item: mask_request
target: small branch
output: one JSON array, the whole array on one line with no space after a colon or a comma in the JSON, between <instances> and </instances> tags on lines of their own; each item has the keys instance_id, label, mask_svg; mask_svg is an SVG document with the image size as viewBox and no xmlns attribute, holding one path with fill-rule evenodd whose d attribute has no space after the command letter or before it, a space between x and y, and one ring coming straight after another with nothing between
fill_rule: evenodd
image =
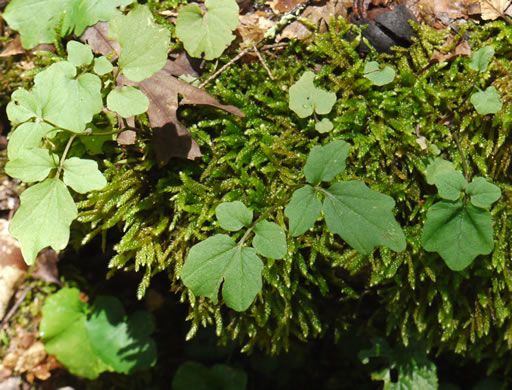
<instances>
[{"instance_id":1,"label":"small branch","mask_svg":"<svg viewBox=\"0 0 512 390\"><path fill-rule=\"evenodd\" d=\"M63 167L63 164L66 158L72 144L75 139L78 135L79 134L73 134L68 141L62 156L59 162L58 170L57 171L56 178L59 178L61 172Z\"/></svg>"},{"instance_id":2,"label":"small branch","mask_svg":"<svg viewBox=\"0 0 512 390\"><path fill-rule=\"evenodd\" d=\"M255 44L253 47L253 49L254 51L258 57L263 66L269 75L270 79L273 81L275 80L272 74L265 61L258 50Z\"/></svg>"},{"instance_id":3,"label":"small branch","mask_svg":"<svg viewBox=\"0 0 512 390\"><path fill-rule=\"evenodd\" d=\"M19 308L31 289L30 285L29 287L25 288L25 289L22 294L17 300L13 306L9 311L4 317L2 321L0 323L0 330L1 330L6 326L9 321L16 313Z\"/></svg>"}]
</instances>

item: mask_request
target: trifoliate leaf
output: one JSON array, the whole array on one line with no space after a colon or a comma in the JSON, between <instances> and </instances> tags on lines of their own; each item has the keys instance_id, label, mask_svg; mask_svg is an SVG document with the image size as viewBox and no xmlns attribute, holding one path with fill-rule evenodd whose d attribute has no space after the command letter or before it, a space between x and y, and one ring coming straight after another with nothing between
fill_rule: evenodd
<instances>
[{"instance_id":1,"label":"trifoliate leaf","mask_svg":"<svg viewBox=\"0 0 512 390\"><path fill-rule=\"evenodd\" d=\"M462 172L458 171L453 171L451 172L437 176L435 180L435 184L438 190L438 192L441 198L449 200L455 200L459 199L461 193L466 187L467 183Z\"/></svg>"},{"instance_id":2,"label":"trifoliate leaf","mask_svg":"<svg viewBox=\"0 0 512 390\"><path fill-rule=\"evenodd\" d=\"M374 61L370 61L365 65L364 72L364 77L372 81L376 86L382 86L391 83L394 79L395 75L395 71L390 66L386 66L382 69L380 69L378 62Z\"/></svg>"},{"instance_id":3,"label":"trifoliate leaf","mask_svg":"<svg viewBox=\"0 0 512 390\"><path fill-rule=\"evenodd\" d=\"M472 53L469 64L468 65L470 69L480 72L485 72L487 69L490 61L494 55L494 48L491 46L485 46Z\"/></svg>"},{"instance_id":4,"label":"trifoliate leaf","mask_svg":"<svg viewBox=\"0 0 512 390\"><path fill-rule=\"evenodd\" d=\"M199 58L204 54L204 58L207 60L217 59L235 38L232 32L239 24L239 8L236 0L206 0L205 5L208 11L203 16L201 9L196 5L190 4L182 8L179 12L176 22L176 32L177 36L183 43L185 49L190 56Z\"/></svg>"},{"instance_id":5,"label":"trifoliate leaf","mask_svg":"<svg viewBox=\"0 0 512 390\"><path fill-rule=\"evenodd\" d=\"M87 65L91 63L93 59L93 54L90 46L81 43L77 41L72 40L67 43L67 47L68 56L67 58L70 63L77 67L84 65Z\"/></svg>"},{"instance_id":6,"label":"trifoliate leaf","mask_svg":"<svg viewBox=\"0 0 512 390\"><path fill-rule=\"evenodd\" d=\"M305 186L295 191L289 203L285 209L285 215L289 220L289 232L291 236L295 237L302 234L312 227L320 215L322 208L322 203L318 198L314 188L306 184Z\"/></svg>"},{"instance_id":7,"label":"trifoliate leaf","mask_svg":"<svg viewBox=\"0 0 512 390\"><path fill-rule=\"evenodd\" d=\"M289 94L289 108L293 111L302 119L311 115L315 112L321 115L328 114L336 101L336 93L328 92L316 87L313 82L315 75L312 71L306 71L294 85L290 87Z\"/></svg>"},{"instance_id":8,"label":"trifoliate leaf","mask_svg":"<svg viewBox=\"0 0 512 390\"><path fill-rule=\"evenodd\" d=\"M76 191L83 194L92 191L99 190L105 187L107 183L105 178L98 168L96 161L85 159L81 159L76 157L72 157L64 161L63 167L64 171L63 178L64 183Z\"/></svg>"},{"instance_id":9,"label":"trifoliate leaf","mask_svg":"<svg viewBox=\"0 0 512 390\"><path fill-rule=\"evenodd\" d=\"M22 152L39 147L44 136L54 128L49 124L42 122L28 122L22 124L10 133L7 148L8 156L9 160L13 160L19 157Z\"/></svg>"},{"instance_id":10,"label":"trifoliate leaf","mask_svg":"<svg viewBox=\"0 0 512 390\"><path fill-rule=\"evenodd\" d=\"M471 97L471 102L479 114L482 115L494 114L498 112L502 109L502 104L501 97L499 93L494 86L490 86L485 90L474 93Z\"/></svg>"},{"instance_id":11,"label":"trifoliate leaf","mask_svg":"<svg viewBox=\"0 0 512 390\"><path fill-rule=\"evenodd\" d=\"M325 191L325 199L323 205L323 210L328 229L332 234L337 234L351 246L363 255L370 254L375 246L386 246L397 252L403 251L406 246L406 240L401 228L395 219L392 212L395 204L393 198L370 189L363 183L359 181L349 181L335 184Z\"/></svg>"},{"instance_id":12,"label":"trifoliate leaf","mask_svg":"<svg viewBox=\"0 0 512 390\"><path fill-rule=\"evenodd\" d=\"M177 390L189 390L193 389L198 390L247 390L247 375L244 371L238 370L226 365L220 364L215 365L209 369L203 365L195 362L185 362L177 370L173 378L172 389Z\"/></svg>"},{"instance_id":13,"label":"trifoliate leaf","mask_svg":"<svg viewBox=\"0 0 512 390\"><path fill-rule=\"evenodd\" d=\"M107 96L107 108L117 113L124 118L128 118L146 112L149 106L149 101L145 94L141 92L138 88L128 86L124 86L121 90L113 89Z\"/></svg>"},{"instance_id":14,"label":"trifoliate leaf","mask_svg":"<svg viewBox=\"0 0 512 390\"><path fill-rule=\"evenodd\" d=\"M136 312L127 318L123 307L119 299L111 296L101 296L96 299L90 315L85 324L90 344L93 350L105 363L119 373L129 374L139 370L148 369L156 363L157 354L155 342L150 336L154 329L154 319L151 313L145 312ZM108 348L104 347L108 342Z\"/></svg>"},{"instance_id":15,"label":"trifoliate leaf","mask_svg":"<svg viewBox=\"0 0 512 390\"><path fill-rule=\"evenodd\" d=\"M109 368L92 349L85 325L88 311L88 304L80 300L80 290L73 288L64 288L47 298L42 309L42 318L40 326L41 336L47 352L55 356L73 374L90 379L94 379Z\"/></svg>"},{"instance_id":16,"label":"trifoliate leaf","mask_svg":"<svg viewBox=\"0 0 512 390\"><path fill-rule=\"evenodd\" d=\"M231 231L238 231L244 226L248 227L251 224L253 216L253 212L246 207L242 202L238 201L234 201L232 202L227 202L219 204L216 208L215 213L221 227L226 230Z\"/></svg>"},{"instance_id":17,"label":"trifoliate leaf","mask_svg":"<svg viewBox=\"0 0 512 390\"><path fill-rule=\"evenodd\" d=\"M44 180L49 174L51 170L57 166L57 165L47 149L31 149L22 151L13 159L8 161L5 167L5 170L8 175L12 177L17 178L27 183Z\"/></svg>"},{"instance_id":18,"label":"trifoliate leaf","mask_svg":"<svg viewBox=\"0 0 512 390\"><path fill-rule=\"evenodd\" d=\"M15 124L21 123L27 121L32 118L42 118L41 108L38 99L39 97L33 93L23 89L16 89L11 96L11 102L7 106L6 110L9 120Z\"/></svg>"},{"instance_id":19,"label":"trifoliate leaf","mask_svg":"<svg viewBox=\"0 0 512 390\"><path fill-rule=\"evenodd\" d=\"M490 206L495 202L501 197L501 192L500 188L484 179L483 177L476 177L471 183L467 185L466 189L466 193L471 196L471 203L477 207L486 208Z\"/></svg>"},{"instance_id":20,"label":"trifoliate leaf","mask_svg":"<svg viewBox=\"0 0 512 390\"><path fill-rule=\"evenodd\" d=\"M449 173L455 170L453 163L449 161L443 159L439 157L435 157L429 164L426 169L425 175L427 183L431 185L434 185L438 177L447 173Z\"/></svg>"},{"instance_id":21,"label":"trifoliate leaf","mask_svg":"<svg viewBox=\"0 0 512 390\"><path fill-rule=\"evenodd\" d=\"M320 133L326 133L332 130L333 129L333 125L331 121L329 119L325 118L323 118L323 119L315 124L315 129Z\"/></svg>"},{"instance_id":22,"label":"trifoliate leaf","mask_svg":"<svg viewBox=\"0 0 512 390\"><path fill-rule=\"evenodd\" d=\"M31 49L42 43L53 43L58 35L64 36L74 31L77 36L81 35L87 26L93 25L100 21L108 21L120 12L115 8L123 5L127 5L133 2L132 0L97 0L93 1L79 0L13 0L8 5L3 16L11 28L20 32L22 45L26 49ZM62 27L59 32L55 28L62 20Z\"/></svg>"},{"instance_id":23,"label":"trifoliate leaf","mask_svg":"<svg viewBox=\"0 0 512 390\"><path fill-rule=\"evenodd\" d=\"M350 145L346 142L342 140L334 141L324 146L315 146L311 151L306 162L304 169L304 173L307 181L312 184L315 185L323 181L329 181L333 180L335 176L342 172L346 166L345 161L350 150Z\"/></svg>"},{"instance_id":24,"label":"trifoliate leaf","mask_svg":"<svg viewBox=\"0 0 512 390\"><path fill-rule=\"evenodd\" d=\"M94 64L93 71L100 76L108 73L112 71L113 67L109 60L104 56L99 57L94 59Z\"/></svg>"},{"instance_id":25,"label":"trifoliate leaf","mask_svg":"<svg viewBox=\"0 0 512 390\"><path fill-rule=\"evenodd\" d=\"M260 255L275 259L281 259L287 254L287 248L286 235L283 229L275 223L266 221L262 221L254 226L255 237L253 238L252 245Z\"/></svg>"},{"instance_id":26,"label":"trifoliate leaf","mask_svg":"<svg viewBox=\"0 0 512 390\"><path fill-rule=\"evenodd\" d=\"M11 221L9 228L9 233L20 241L23 256L27 264L33 264L38 252L49 245L55 250L63 250L68 243L70 232L69 228L71 223L77 216L77 208L68 190L62 181L54 178L50 178L29 188L22 193L20 199L22 203Z\"/></svg>"},{"instance_id":27,"label":"trifoliate leaf","mask_svg":"<svg viewBox=\"0 0 512 390\"><path fill-rule=\"evenodd\" d=\"M424 249L431 252L438 252L451 270L458 271L462 270L471 264L476 257L481 254L489 254L494 246L492 221L490 212L469 204L464 205L460 200L456 202L441 201L431 206L428 210L421 240Z\"/></svg>"},{"instance_id":28,"label":"trifoliate leaf","mask_svg":"<svg viewBox=\"0 0 512 390\"><path fill-rule=\"evenodd\" d=\"M121 47L121 52L118 63L124 75L132 81L137 82L141 81L150 77L155 73L162 69L166 62L169 42L170 38L170 32L165 28L161 27L154 23L152 14L146 6L138 6L128 14L124 16L118 16L111 21L108 34L109 38L117 41Z\"/></svg>"},{"instance_id":29,"label":"trifoliate leaf","mask_svg":"<svg viewBox=\"0 0 512 390\"><path fill-rule=\"evenodd\" d=\"M185 285L197 296L206 296L216 303L220 284L224 280L222 292L227 306L237 311L244 311L251 305L262 286L261 274L263 267L263 263L253 248L239 247L229 236L220 234L209 238L192 247L181 271L181 277Z\"/></svg>"}]
</instances>

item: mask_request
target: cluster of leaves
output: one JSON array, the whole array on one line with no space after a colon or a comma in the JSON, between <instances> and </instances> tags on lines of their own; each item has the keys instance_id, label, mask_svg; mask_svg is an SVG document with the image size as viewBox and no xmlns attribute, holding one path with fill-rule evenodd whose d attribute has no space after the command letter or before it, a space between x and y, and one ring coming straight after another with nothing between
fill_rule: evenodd
<instances>
[{"instance_id":1,"label":"cluster of leaves","mask_svg":"<svg viewBox=\"0 0 512 390\"><path fill-rule=\"evenodd\" d=\"M150 336L154 328L154 318L149 312L136 312L127 318L121 303L117 298L110 296L98 297L92 307L81 299L79 290L75 288L64 288L47 298L42 310L42 318L40 326L41 335L47 352L56 356L73 374L92 379L97 378L102 372L111 371L127 374L146 369L154 365L157 357L156 345Z\"/></svg>"}]
</instances>

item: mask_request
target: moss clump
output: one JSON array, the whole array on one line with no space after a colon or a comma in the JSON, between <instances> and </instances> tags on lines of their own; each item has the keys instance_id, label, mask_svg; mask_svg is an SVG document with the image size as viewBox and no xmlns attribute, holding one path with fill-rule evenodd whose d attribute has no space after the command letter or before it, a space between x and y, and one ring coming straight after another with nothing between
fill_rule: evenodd
<instances>
[{"instance_id":1,"label":"moss clump","mask_svg":"<svg viewBox=\"0 0 512 390\"><path fill-rule=\"evenodd\" d=\"M512 28L499 21L477 28L467 25L470 46L474 49L491 44L497 52L488 70L480 76L468 69L463 56L446 63L428 64L434 49L441 50L447 36L424 26L417 27L418 41L413 47L378 59L398 71L394 84L377 88L362 76L364 64L356 50L360 37L359 31L340 22L307 46L293 43L276 59L266 58L275 78L272 82L259 62L231 66L211 85L210 92L225 104L237 105L247 116L239 119L212 109L186 108L179 114L201 146L203 156L200 161L173 161L161 170L151 161L148 144L139 145L146 159L133 150L105 166L110 185L82 202L80 221L86 223L87 240L118 225L124 233L110 265L114 270L133 269L145 272L137 295L143 296L153 274L167 272L174 292L190 306L191 338L200 326L214 325L221 340L239 339L247 351L256 347L275 353L288 348L292 336L304 341L332 331L337 336L346 329L400 336L406 345L410 338L420 337L438 352L453 351L478 359L488 359L490 369L510 364L500 358L512 347L512 317L508 304L512 298L510 223L512 188L510 178L512 107L509 86L512 70L510 46ZM398 254L381 247L365 258L327 231L324 223L318 222L311 231L297 238L288 238L289 254L281 261L266 260L263 290L249 310L239 314L203 298L194 297L179 281L179 271L191 246L220 231L214 217L215 206L224 201L241 200L258 215L273 207L271 219L286 228L283 210L297 184L303 183L302 167L312 146L341 138L353 145L342 178L361 180L373 189L391 196L397 201L396 215L405 232L409 248ZM503 195L492 211L495 223L495 248L491 255L478 257L471 267L462 272L450 272L438 254L424 252L419 242L427 209L435 201L435 189L425 183L424 172L429 159L438 153L461 169L463 163L452 135L458 129L470 176L483 175L501 188ZM305 70L318 69L319 86L338 94L335 109L328 115L335 129L322 137L314 129L314 120L297 118L288 108L287 90ZM468 99L473 79L478 87L493 85L502 93L503 109L494 116L478 116ZM359 37L350 43L342 38L350 30ZM425 136L428 147L423 150L417 139ZM456 37L452 47L464 37L463 32ZM368 55L377 60L374 51Z\"/></svg>"}]
</instances>

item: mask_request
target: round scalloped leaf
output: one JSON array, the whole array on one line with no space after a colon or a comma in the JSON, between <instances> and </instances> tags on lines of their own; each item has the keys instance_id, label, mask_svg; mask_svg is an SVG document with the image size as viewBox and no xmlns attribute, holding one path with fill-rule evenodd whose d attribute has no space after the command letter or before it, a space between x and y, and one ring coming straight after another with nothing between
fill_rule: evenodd
<instances>
[{"instance_id":1,"label":"round scalloped leaf","mask_svg":"<svg viewBox=\"0 0 512 390\"><path fill-rule=\"evenodd\" d=\"M484 179L483 177L476 177L471 183L467 185L466 191L468 195L471 195L471 203L477 207L486 208L490 206L495 202L501 197L501 192L500 188Z\"/></svg>"},{"instance_id":2,"label":"round scalloped leaf","mask_svg":"<svg viewBox=\"0 0 512 390\"><path fill-rule=\"evenodd\" d=\"M50 132L54 128L50 125L44 122L28 122L22 124L10 133L7 148L8 156L9 160L15 160L22 152L39 147L44 136Z\"/></svg>"},{"instance_id":3,"label":"round scalloped leaf","mask_svg":"<svg viewBox=\"0 0 512 390\"><path fill-rule=\"evenodd\" d=\"M435 157L429 164L426 169L425 173L427 184L434 185L438 177L445 174L449 173L455 170L453 163L449 161L443 159L439 157Z\"/></svg>"},{"instance_id":4,"label":"round scalloped leaf","mask_svg":"<svg viewBox=\"0 0 512 390\"><path fill-rule=\"evenodd\" d=\"M470 60L468 64L469 68L476 71L481 72L486 71L491 60L494 55L494 48L491 46L485 46L472 53Z\"/></svg>"},{"instance_id":5,"label":"round scalloped leaf","mask_svg":"<svg viewBox=\"0 0 512 390\"><path fill-rule=\"evenodd\" d=\"M485 90L474 93L471 97L471 102L479 114L482 115L494 114L498 112L502 109L502 105L501 97L499 93L494 86L490 86Z\"/></svg>"},{"instance_id":6,"label":"round scalloped leaf","mask_svg":"<svg viewBox=\"0 0 512 390\"><path fill-rule=\"evenodd\" d=\"M76 158L75 156L64 161L63 168L64 172L63 177L63 182L77 192L83 194L88 192L102 189L107 185L107 181L101 172L99 171L97 162L92 160Z\"/></svg>"},{"instance_id":7,"label":"round scalloped leaf","mask_svg":"<svg viewBox=\"0 0 512 390\"><path fill-rule=\"evenodd\" d=\"M117 41L121 47L121 52L118 63L124 75L132 81L139 82L150 77L155 73L162 69L167 60L170 32L165 28L159 26L153 21L153 17L147 6L139 5L127 15L115 17L110 23L108 35L109 38Z\"/></svg>"},{"instance_id":8,"label":"round scalloped leaf","mask_svg":"<svg viewBox=\"0 0 512 390\"><path fill-rule=\"evenodd\" d=\"M365 65L364 72L364 77L372 81L376 86L382 86L390 83L394 80L395 76L395 71L390 66L386 66L381 70L378 62L374 61L370 61Z\"/></svg>"},{"instance_id":9,"label":"round scalloped leaf","mask_svg":"<svg viewBox=\"0 0 512 390\"><path fill-rule=\"evenodd\" d=\"M459 271L469 266L478 255L490 254L494 246L492 220L490 212L481 208L477 208L471 204L464 205L460 200L456 202L441 201L431 206L428 210L421 240L424 249L431 252L438 252L451 270Z\"/></svg>"},{"instance_id":10,"label":"round scalloped leaf","mask_svg":"<svg viewBox=\"0 0 512 390\"><path fill-rule=\"evenodd\" d=\"M107 108L117 113L124 118L128 118L137 115L139 115L147 111L149 106L149 98L137 88L129 86L124 86L121 90L113 89L107 96Z\"/></svg>"},{"instance_id":11,"label":"round scalloped leaf","mask_svg":"<svg viewBox=\"0 0 512 390\"><path fill-rule=\"evenodd\" d=\"M12 93L10 102L7 106L6 110L9 120L14 124L24 122L32 118L42 118L41 108L39 104L38 97L33 92L22 89L17 89Z\"/></svg>"},{"instance_id":12,"label":"round scalloped leaf","mask_svg":"<svg viewBox=\"0 0 512 390\"><path fill-rule=\"evenodd\" d=\"M227 306L237 311L244 311L249 307L262 287L261 273L264 265L253 248L239 247L229 236L220 234L209 238L192 247L181 271L181 277L185 285L197 296L205 296L210 298L213 302L217 303L219 286L224 280L222 291L225 302Z\"/></svg>"},{"instance_id":13,"label":"round scalloped leaf","mask_svg":"<svg viewBox=\"0 0 512 390\"><path fill-rule=\"evenodd\" d=\"M314 82L315 74L310 71L306 71L294 85L290 87L289 94L289 108L293 111L301 118L307 117L313 114L313 112L322 115L328 114L336 101L336 93L328 92L320 88L315 87Z\"/></svg>"},{"instance_id":14,"label":"round scalloped leaf","mask_svg":"<svg viewBox=\"0 0 512 390\"><path fill-rule=\"evenodd\" d=\"M462 172L458 171L453 171L436 177L435 182L439 194L441 198L453 201L459 199L461 193L466 187L467 183Z\"/></svg>"},{"instance_id":15,"label":"round scalloped leaf","mask_svg":"<svg viewBox=\"0 0 512 390\"><path fill-rule=\"evenodd\" d=\"M252 245L260 255L270 258L277 259L281 259L287 254L287 248L286 235L283 229L275 223L266 221L262 221L254 226L255 237L253 238Z\"/></svg>"},{"instance_id":16,"label":"round scalloped leaf","mask_svg":"<svg viewBox=\"0 0 512 390\"><path fill-rule=\"evenodd\" d=\"M232 202L227 202L219 204L216 208L215 212L219 223L222 228L228 231L238 231L244 226L248 227L251 223L253 218L253 212L246 207L242 202L238 201L234 201Z\"/></svg>"},{"instance_id":17,"label":"round scalloped leaf","mask_svg":"<svg viewBox=\"0 0 512 390\"><path fill-rule=\"evenodd\" d=\"M304 173L307 181L312 184L315 185L323 181L329 181L333 180L335 176L342 172L346 166L345 161L350 150L350 145L346 142L342 140L334 141L324 146L316 145L311 151L307 159L304 169Z\"/></svg>"},{"instance_id":18,"label":"round scalloped leaf","mask_svg":"<svg viewBox=\"0 0 512 390\"><path fill-rule=\"evenodd\" d=\"M21 151L15 158L8 161L5 167L5 170L8 175L12 177L17 178L27 183L44 180L49 174L52 169L57 167L57 165L47 149L31 149Z\"/></svg>"},{"instance_id":19,"label":"round scalloped leaf","mask_svg":"<svg viewBox=\"0 0 512 390\"><path fill-rule=\"evenodd\" d=\"M176 35L183 43L185 49L190 56L199 58L204 54L205 60L211 60L219 57L222 53L235 38L232 32L238 25L239 21L239 8L236 0L206 0L205 5L208 11L203 16L201 9L196 5L190 4L182 8L179 12L176 23Z\"/></svg>"},{"instance_id":20,"label":"round scalloped leaf","mask_svg":"<svg viewBox=\"0 0 512 390\"><path fill-rule=\"evenodd\" d=\"M87 65L91 63L93 59L93 54L90 46L81 43L73 40L68 42L67 47L68 56L67 58L70 63L77 67L83 65Z\"/></svg>"},{"instance_id":21,"label":"round scalloped leaf","mask_svg":"<svg viewBox=\"0 0 512 390\"><path fill-rule=\"evenodd\" d=\"M326 133L332 130L333 128L334 127L332 122L327 118L323 118L323 119L315 124L315 129L320 133Z\"/></svg>"},{"instance_id":22,"label":"round scalloped leaf","mask_svg":"<svg viewBox=\"0 0 512 390\"><path fill-rule=\"evenodd\" d=\"M104 56L99 57L94 59L94 64L93 71L100 76L108 73L112 71L113 67L109 60Z\"/></svg>"},{"instance_id":23,"label":"round scalloped leaf","mask_svg":"<svg viewBox=\"0 0 512 390\"><path fill-rule=\"evenodd\" d=\"M285 215L289 220L289 233L294 237L298 236L302 234L312 227L320 215L322 208L322 203L318 198L314 188L309 185L306 185L294 192L290 201L285 209Z\"/></svg>"}]
</instances>

